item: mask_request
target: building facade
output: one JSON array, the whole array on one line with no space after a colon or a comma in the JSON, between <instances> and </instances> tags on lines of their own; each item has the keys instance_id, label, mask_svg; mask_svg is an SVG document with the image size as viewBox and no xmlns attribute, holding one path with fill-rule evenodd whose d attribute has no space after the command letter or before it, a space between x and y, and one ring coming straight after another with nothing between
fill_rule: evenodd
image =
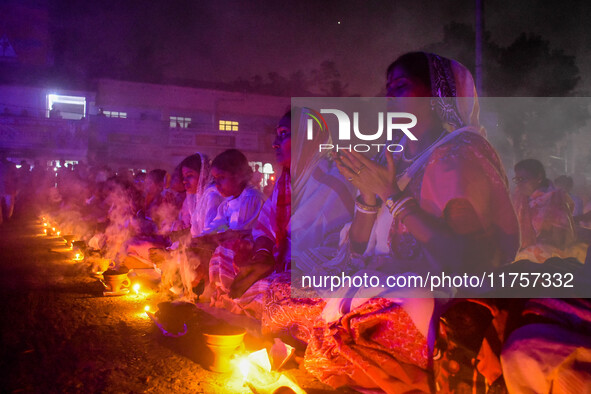
<instances>
[{"instance_id":1,"label":"building facade","mask_svg":"<svg viewBox=\"0 0 591 394\"><path fill-rule=\"evenodd\" d=\"M36 87L12 86L0 86L0 150L14 161L24 159L28 161L86 161L92 164L109 166L113 168L172 169L186 156L199 151L212 157L226 149L233 148L242 150L252 163L257 163L269 174L275 162L272 146L274 127L279 119L289 108L290 98L239 93L217 90L141 83L105 79L97 81L96 91L69 91Z\"/></svg>"}]
</instances>

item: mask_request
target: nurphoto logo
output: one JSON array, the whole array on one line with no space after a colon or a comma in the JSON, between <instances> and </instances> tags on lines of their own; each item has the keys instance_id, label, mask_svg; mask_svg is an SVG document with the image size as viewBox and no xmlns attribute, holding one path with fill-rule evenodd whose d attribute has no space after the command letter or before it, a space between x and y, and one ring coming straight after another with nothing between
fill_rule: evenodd
<instances>
[{"instance_id":1,"label":"nurphoto logo","mask_svg":"<svg viewBox=\"0 0 591 394\"><path fill-rule=\"evenodd\" d=\"M321 132L328 132L328 128L327 123L322 114L330 114L335 116L338 123L338 133L337 144L323 143L319 144L319 152L329 150L333 150L337 152L344 150L359 152L363 153L375 149L379 152L384 149L394 153L403 151L403 146L399 144L371 143L350 144L341 144L341 142L351 141L352 136L351 129L353 130L353 134L356 139L363 141L377 141L381 140L385 129L386 133L386 141L392 141L393 130L399 130L403 132L407 138L413 141L417 140L416 136L409 130L417 124L417 119L415 115L405 112L377 112L377 118L378 122L377 131L366 134L360 130L359 119L360 117L359 112L353 112L353 127L351 128L351 121L349 115L343 111L338 109L320 109L320 113L308 108L304 108L308 115L306 135L308 140L313 140L314 136L314 123L318 126Z\"/></svg>"}]
</instances>

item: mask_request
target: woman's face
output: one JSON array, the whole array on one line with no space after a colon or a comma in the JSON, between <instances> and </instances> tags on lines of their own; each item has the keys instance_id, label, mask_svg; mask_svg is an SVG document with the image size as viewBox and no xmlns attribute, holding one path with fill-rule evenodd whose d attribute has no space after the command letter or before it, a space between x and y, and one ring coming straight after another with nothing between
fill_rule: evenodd
<instances>
[{"instance_id":1,"label":"woman's face","mask_svg":"<svg viewBox=\"0 0 591 394\"><path fill-rule=\"evenodd\" d=\"M198 185L199 181L199 172L191 168L187 167L182 167L181 171L183 184L187 193L194 194L197 192Z\"/></svg>"},{"instance_id":2,"label":"woman's face","mask_svg":"<svg viewBox=\"0 0 591 394\"><path fill-rule=\"evenodd\" d=\"M395 67L388 75L386 88L387 90L386 97L431 97L431 93L429 87L424 84L423 82L407 73L405 69L401 67Z\"/></svg>"},{"instance_id":3,"label":"woman's face","mask_svg":"<svg viewBox=\"0 0 591 394\"><path fill-rule=\"evenodd\" d=\"M431 110L430 101L431 93L430 88L419 79L410 75L403 67L396 67L388 74L386 88L386 97L392 98L388 102L388 110L393 111L411 113L417 117L419 127L424 126L429 127L431 122L437 122L434 112ZM397 98L405 98L400 100Z\"/></svg>"},{"instance_id":4,"label":"woman's face","mask_svg":"<svg viewBox=\"0 0 591 394\"><path fill-rule=\"evenodd\" d=\"M534 191L538 189L541 183L540 177L536 177L526 170L522 169L516 169L515 172L515 176L513 180L516 185L516 189L519 194L523 195L528 197L534 193Z\"/></svg>"},{"instance_id":5,"label":"woman's face","mask_svg":"<svg viewBox=\"0 0 591 394\"><path fill-rule=\"evenodd\" d=\"M276 135L275 139L273 143L273 147L275 150L277 161L280 166L289 168L291 163L291 119L287 117L283 117L276 128Z\"/></svg>"},{"instance_id":6,"label":"woman's face","mask_svg":"<svg viewBox=\"0 0 591 394\"><path fill-rule=\"evenodd\" d=\"M211 170L211 175L215 185L220 194L224 197L228 197L232 196L236 197L240 195L244 188L244 182L238 174L233 174L228 171L222 170L213 166Z\"/></svg>"}]
</instances>

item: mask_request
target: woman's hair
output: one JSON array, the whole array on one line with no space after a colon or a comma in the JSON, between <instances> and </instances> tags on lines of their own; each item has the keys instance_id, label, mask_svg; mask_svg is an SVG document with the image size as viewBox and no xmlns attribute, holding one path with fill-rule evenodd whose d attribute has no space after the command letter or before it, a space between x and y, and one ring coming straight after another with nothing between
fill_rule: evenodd
<instances>
[{"instance_id":1,"label":"woman's hair","mask_svg":"<svg viewBox=\"0 0 591 394\"><path fill-rule=\"evenodd\" d=\"M388 67L386 75L387 77L395 68L402 67L409 76L417 79L423 83L431 92L431 79L429 67L429 62L426 54L422 52L409 52L399 57Z\"/></svg>"},{"instance_id":2,"label":"woman's hair","mask_svg":"<svg viewBox=\"0 0 591 394\"><path fill-rule=\"evenodd\" d=\"M157 184L163 184L165 179L166 173L166 171L162 169L155 169L151 171L150 171L147 177Z\"/></svg>"},{"instance_id":3,"label":"woman's hair","mask_svg":"<svg viewBox=\"0 0 591 394\"><path fill-rule=\"evenodd\" d=\"M244 182L247 183L252 175L252 170L245 155L240 150L234 149L229 149L216 156L213 161L211 166L223 171L226 171L230 173L244 177Z\"/></svg>"},{"instance_id":4,"label":"woman's hair","mask_svg":"<svg viewBox=\"0 0 591 394\"><path fill-rule=\"evenodd\" d=\"M541 186L546 188L549 184L549 180L546 177L546 173L543 164L539 160L533 159L525 159L515 164L514 169L516 171L521 170L525 171L529 174L536 178L541 178Z\"/></svg>"},{"instance_id":5,"label":"woman's hair","mask_svg":"<svg viewBox=\"0 0 591 394\"><path fill-rule=\"evenodd\" d=\"M134 179L135 182L141 182L145 180L147 175L145 172L137 172L139 173L135 174Z\"/></svg>"},{"instance_id":6,"label":"woman's hair","mask_svg":"<svg viewBox=\"0 0 591 394\"><path fill-rule=\"evenodd\" d=\"M202 164L201 155L197 153L189 156L184 159L183 160L179 165L178 167L182 170L183 166L194 170L198 172L200 172L202 167Z\"/></svg>"}]
</instances>

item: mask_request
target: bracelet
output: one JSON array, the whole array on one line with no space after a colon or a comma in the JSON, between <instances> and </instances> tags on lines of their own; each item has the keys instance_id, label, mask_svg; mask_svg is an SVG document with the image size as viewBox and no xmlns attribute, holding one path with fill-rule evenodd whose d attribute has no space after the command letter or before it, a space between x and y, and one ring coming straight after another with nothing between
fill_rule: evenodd
<instances>
[{"instance_id":1,"label":"bracelet","mask_svg":"<svg viewBox=\"0 0 591 394\"><path fill-rule=\"evenodd\" d=\"M404 222L405 218L409 216L411 214L416 213L417 208L419 208L418 204L416 202L411 202L404 205L406 206L401 207L397 213L397 216L400 222Z\"/></svg>"},{"instance_id":2,"label":"bracelet","mask_svg":"<svg viewBox=\"0 0 591 394\"><path fill-rule=\"evenodd\" d=\"M261 248L254 252L256 253L252 254L255 255L260 252L265 252L266 254L273 255L273 253L269 250L265 248Z\"/></svg>"},{"instance_id":3,"label":"bracelet","mask_svg":"<svg viewBox=\"0 0 591 394\"><path fill-rule=\"evenodd\" d=\"M392 212L391 213L393 217L397 217L404 205L406 204L410 201L414 201L414 197L405 197L395 202L390 212Z\"/></svg>"},{"instance_id":4,"label":"bracelet","mask_svg":"<svg viewBox=\"0 0 591 394\"><path fill-rule=\"evenodd\" d=\"M376 205L368 205L361 201L361 195L359 195L355 200L356 211L357 210L364 213L377 213L382 204L381 200L377 199Z\"/></svg>"},{"instance_id":5,"label":"bracelet","mask_svg":"<svg viewBox=\"0 0 591 394\"><path fill-rule=\"evenodd\" d=\"M385 204L389 212L392 213L395 206L397 204L401 197L403 193L404 192L400 191L399 192L393 195L392 195L386 199Z\"/></svg>"},{"instance_id":6,"label":"bracelet","mask_svg":"<svg viewBox=\"0 0 591 394\"><path fill-rule=\"evenodd\" d=\"M355 204L355 210L356 212L360 212L366 214L377 214L378 210L379 209L374 209L368 210L360 207L359 205Z\"/></svg>"}]
</instances>

